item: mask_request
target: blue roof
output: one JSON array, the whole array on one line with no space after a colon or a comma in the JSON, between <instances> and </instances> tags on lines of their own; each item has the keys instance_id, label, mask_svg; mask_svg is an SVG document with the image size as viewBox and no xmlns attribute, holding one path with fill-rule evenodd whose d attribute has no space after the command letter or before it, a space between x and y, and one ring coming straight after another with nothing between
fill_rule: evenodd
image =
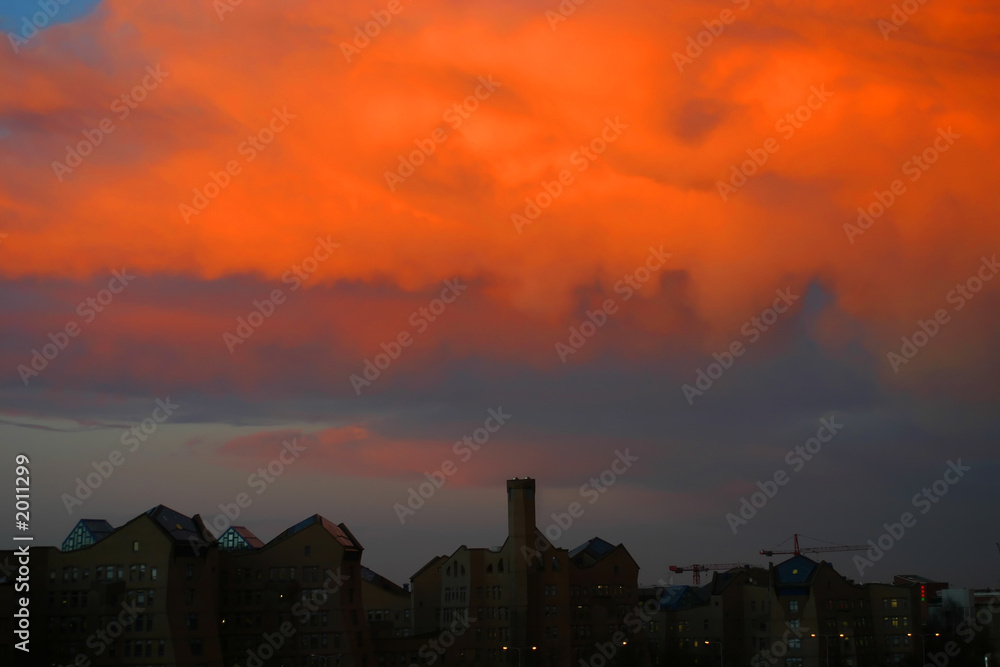
<instances>
[{"instance_id":1,"label":"blue roof","mask_svg":"<svg viewBox=\"0 0 1000 667\"><path fill-rule=\"evenodd\" d=\"M145 512L175 539L200 541L202 537L193 519L163 505L159 505Z\"/></svg>"},{"instance_id":2,"label":"blue roof","mask_svg":"<svg viewBox=\"0 0 1000 667\"><path fill-rule=\"evenodd\" d=\"M263 543L248 529L242 526L230 526L218 539L219 548L224 551L231 552L254 550L262 547Z\"/></svg>"},{"instance_id":3,"label":"blue roof","mask_svg":"<svg viewBox=\"0 0 1000 667\"><path fill-rule=\"evenodd\" d=\"M614 546L600 538L596 537L571 550L568 554L570 558L574 558L578 555L585 552L596 560L599 560L608 553L614 550Z\"/></svg>"},{"instance_id":4,"label":"blue roof","mask_svg":"<svg viewBox=\"0 0 1000 667\"><path fill-rule=\"evenodd\" d=\"M660 609L675 611L689 608L705 604L709 601L711 597L709 589L710 585L706 585L699 588L686 585L667 586L669 587L661 594L659 601Z\"/></svg>"},{"instance_id":5,"label":"blue roof","mask_svg":"<svg viewBox=\"0 0 1000 667\"><path fill-rule=\"evenodd\" d=\"M803 584L808 581L817 567L817 563L806 557L801 555L797 555L790 559L781 563L775 567L777 582L779 585L798 584Z\"/></svg>"},{"instance_id":6,"label":"blue roof","mask_svg":"<svg viewBox=\"0 0 1000 667\"><path fill-rule=\"evenodd\" d=\"M667 609L676 610L679 602L689 588L687 585L679 585L677 586L669 586L665 592L661 596L659 601L661 609Z\"/></svg>"},{"instance_id":7,"label":"blue roof","mask_svg":"<svg viewBox=\"0 0 1000 667\"><path fill-rule=\"evenodd\" d=\"M95 538L96 542L114 532L114 529L108 521L101 519L99 520L87 519L80 520Z\"/></svg>"},{"instance_id":8,"label":"blue roof","mask_svg":"<svg viewBox=\"0 0 1000 667\"><path fill-rule=\"evenodd\" d=\"M114 532L114 528L106 520L82 519L77 524L64 541L61 548L62 551L71 551L90 546L103 539Z\"/></svg>"}]
</instances>

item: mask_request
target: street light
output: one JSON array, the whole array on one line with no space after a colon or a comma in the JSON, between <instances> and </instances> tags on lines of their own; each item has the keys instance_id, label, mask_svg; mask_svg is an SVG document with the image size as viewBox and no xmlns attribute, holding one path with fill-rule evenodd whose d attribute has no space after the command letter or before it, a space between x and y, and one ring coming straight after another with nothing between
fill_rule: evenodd
<instances>
[{"instance_id":1,"label":"street light","mask_svg":"<svg viewBox=\"0 0 1000 667\"><path fill-rule=\"evenodd\" d=\"M513 647L503 646L502 648L504 651L513 650L517 651L518 659L518 665L521 666L521 650L528 650L529 647ZM529 650L533 651L537 650L537 646L531 646Z\"/></svg>"},{"instance_id":2,"label":"street light","mask_svg":"<svg viewBox=\"0 0 1000 667\"><path fill-rule=\"evenodd\" d=\"M926 654L926 637L931 636L940 637L940 633L907 633L907 637L917 636L921 636L921 653L925 658Z\"/></svg>"},{"instance_id":3,"label":"street light","mask_svg":"<svg viewBox=\"0 0 1000 667\"><path fill-rule=\"evenodd\" d=\"M825 653L826 655L826 659L824 667L829 667L829 638L834 637L846 638L846 636L843 632L838 635L830 634L819 634L813 633L809 636L816 638L821 637L826 638L826 649Z\"/></svg>"},{"instance_id":4,"label":"street light","mask_svg":"<svg viewBox=\"0 0 1000 667\"><path fill-rule=\"evenodd\" d=\"M724 667L724 644L722 640L711 640L716 642L719 646L720 650L720 667ZM705 640L704 644L708 645L712 642L708 640Z\"/></svg>"}]
</instances>

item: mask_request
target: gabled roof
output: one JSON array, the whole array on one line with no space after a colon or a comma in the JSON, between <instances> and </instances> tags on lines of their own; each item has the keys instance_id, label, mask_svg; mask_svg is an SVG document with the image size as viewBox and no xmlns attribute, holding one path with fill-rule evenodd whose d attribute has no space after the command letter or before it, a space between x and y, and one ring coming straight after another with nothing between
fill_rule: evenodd
<instances>
[{"instance_id":1,"label":"gabled roof","mask_svg":"<svg viewBox=\"0 0 1000 667\"><path fill-rule=\"evenodd\" d=\"M193 519L163 505L158 505L144 513L149 516L174 540L187 542L200 543L203 539L198 527Z\"/></svg>"},{"instance_id":2,"label":"gabled roof","mask_svg":"<svg viewBox=\"0 0 1000 667\"><path fill-rule=\"evenodd\" d=\"M315 514L287 529L269 542L271 544L280 542L313 525L319 525L334 537L342 545L346 548L360 550L363 548L349 532L343 524L338 525L325 518L318 514Z\"/></svg>"},{"instance_id":3,"label":"gabled roof","mask_svg":"<svg viewBox=\"0 0 1000 667\"><path fill-rule=\"evenodd\" d=\"M661 610L678 611L710 603L710 584L697 588L685 585L668 586L661 595L659 601Z\"/></svg>"},{"instance_id":4,"label":"gabled roof","mask_svg":"<svg viewBox=\"0 0 1000 667\"><path fill-rule=\"evenodd\" d=\"M98 542L114 532L114 529L108 521L101 519L82 519L77 524L64 541L61 548L62 551L72 551L90 546Z\"/></svg>"},{"instance_id":5,"label":"gabled roof","mask_svg":"<svg viewBox=\"0 0 1000 667\"><path fill-rule=\"evenodd\" d=\"M411 581L417 578L421 574L433 566L439 565L441 561L446 560L450 557L442 554L431 558L428 562L419 569L410 577Z\"/></svg>"},{"instance_id":6,"label":"gabled roof","mask_svg":"<svg viewBox=\"0 0 1000 667\"><path fill-rule=\"evenodd\" d=\"M819 569L819 564L804 555L797 555L773 567L775 587L780 590L784 589L785 594L805 594L807 590Z\"/></svg>"},{"instance_id":7,"label":"gabled roof","mask_svg":"<svg viewBox=\"0 0 1000 667\"><path fill-rule=\"evenodd\" d=\"M218 538L219 548L224 551L232 552L239 551L255 550L263 547L264 543L260 540L247 528L243 526L231 526Z\"/></svg>"},{"instance_id":8,"label":"gabled roof","mask_svg":"<svg viewBox=\"0 0 1000 667\"><path fill-rule=\"evenodd\" d=\"M597 536L568 552L569 558L574 561L577 565L585 567L598 562L614 550L615 546Z\"/></svg>"}]
</instances>

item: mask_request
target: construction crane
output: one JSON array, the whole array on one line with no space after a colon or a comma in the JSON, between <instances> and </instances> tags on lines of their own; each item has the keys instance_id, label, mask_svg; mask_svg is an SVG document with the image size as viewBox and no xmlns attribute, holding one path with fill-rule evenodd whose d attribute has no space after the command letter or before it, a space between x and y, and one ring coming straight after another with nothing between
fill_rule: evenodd
<instances>
[{"instance_id":1,"label":"construction crane","mask_svg":"<svg viewBox=\"0 0 1000 667\"><path fill-rule=\"evenodd\" d=\"M701 582L700 573L708 571L720 571L738 568L750 567L750 565L745 563L730 563L726 564L711 564L707 565L697 564L686 566L669 566L669 571L677 573L682 573L686 571L691 571L694 585L700 585Z\"/></svg>"},{"instance_id":2,"label":"construction crane","mask_svg":"<svg viewBox=\"0 0 1000 667\"><path fill-rule=\"evenodd\" d=\"M799 541L800 534L796 533L794 536L794 551L760 550L759 554L770 557L776 554L783 555L800 555L804 553L840 552L847 551L864 551L869 549L869 545L840 546L812 547L800 548Z\"/></svg>"}]
</instances>

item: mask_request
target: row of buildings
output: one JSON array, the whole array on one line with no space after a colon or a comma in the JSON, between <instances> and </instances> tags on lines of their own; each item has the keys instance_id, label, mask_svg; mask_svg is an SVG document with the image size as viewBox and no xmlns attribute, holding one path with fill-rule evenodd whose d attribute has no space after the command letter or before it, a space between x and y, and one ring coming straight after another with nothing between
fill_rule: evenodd
<instances>
[{"instance_id":1,"label":"row of buildings","mask_svg":"<svg viewBox=\"0 0 1000 667\"><path fill-rule=\"evenodd\" d=\"M482 548L459 547L450 555L432 558L402 587L362 565L363 547L347 527L315 514L264 543L245 527L231 527L216 539L201 520L159 505L116 529L103 520L81 520L61 547L31 548L31 653L18 652L12 616L0 618L0 650L18 665L118 665L382 667L420 665L534 665L550 667L629 665L826 667L831 666L922 665L940 652L936 667L983 663L986 656L996 661L1000 594L956 589L915 576L897 576L892 583L860 585L838 574L830 564L798 555L776 565L717 573L706 586L638 587L638 566L625 547L594 538L572 550L553 546L535 524L535 480L507 480L508 536L501 546ZM12 552L0 552L0 607L14 610L16 559Z\"/></svg>"}]
</instances>

